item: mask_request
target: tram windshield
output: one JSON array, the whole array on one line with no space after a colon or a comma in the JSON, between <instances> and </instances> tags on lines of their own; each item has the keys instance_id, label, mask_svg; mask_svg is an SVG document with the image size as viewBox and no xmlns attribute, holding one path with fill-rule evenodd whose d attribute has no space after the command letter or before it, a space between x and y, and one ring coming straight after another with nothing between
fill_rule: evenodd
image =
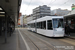
<instances>
[{"instance_id":1,"label":"tram windshield","mask_svg":"<svg viewBox=\"0 0 75 50\"><path fill-rule=\"evenodd\" d=\"M53 19L53 28L63 28L63 19Z\"/></svg>"}]
</instances>

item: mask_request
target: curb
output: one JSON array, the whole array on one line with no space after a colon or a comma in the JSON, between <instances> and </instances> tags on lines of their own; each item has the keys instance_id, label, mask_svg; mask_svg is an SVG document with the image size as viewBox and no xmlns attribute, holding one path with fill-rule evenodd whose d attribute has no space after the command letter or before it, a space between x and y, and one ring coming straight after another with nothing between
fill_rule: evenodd
<instances>
[{"instance_id":1,"label":"curb","mask_svg":"<svg viewBox=\"0 0 75 50\"><path fill-rule=\"evenodd\" d=\"M75 37L67 36L68 38L75 39Z\"/></svg>"}]
</instances>

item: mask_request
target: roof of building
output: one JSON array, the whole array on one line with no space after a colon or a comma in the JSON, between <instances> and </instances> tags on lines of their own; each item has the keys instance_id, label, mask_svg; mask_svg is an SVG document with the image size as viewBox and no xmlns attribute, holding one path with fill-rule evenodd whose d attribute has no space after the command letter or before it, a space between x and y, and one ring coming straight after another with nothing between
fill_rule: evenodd
<instances>
[{"instance_id":1,"label":"roof of building","mask_svg":"<svg viewBox=\"0 0 75 50\"><path fill-rule=\"evenodd\" d=\"M69 13L66 15L64 16L74 15L75 13L75 9L73 10Z\"/></svg>"}]
</instances>

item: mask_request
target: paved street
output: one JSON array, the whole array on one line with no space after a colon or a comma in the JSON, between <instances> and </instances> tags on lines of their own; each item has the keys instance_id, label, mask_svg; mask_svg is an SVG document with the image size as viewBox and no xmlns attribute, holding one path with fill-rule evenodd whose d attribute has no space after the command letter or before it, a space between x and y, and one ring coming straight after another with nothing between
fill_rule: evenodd
<instances>
[{"instance_id":1,"label":"paved street","mask_svg":"<svg viewBox=\"0 0 75 50\"><path fill-rule=\"evenodd\" d=\"M67 38L69 37L60 38L56 38L46 37L42 35L35 33L32 32L27 30L28 29L22 28L16 28L15 32L14 32L10 38L8 35L8 39L6 45L3 41L5 40L1 40L2 38L1 36L0 41L1 39L0 44L0 50L75 50L75 39Z\"/></svg>"},{"instance_id":2,"label":"paved street","mask_svg":"<svg viewBox=\"0 0 75 50\"><path fill-rule=\"evenodd\" d=\"M67 38L69 37L59 38L52 38L43 36L36 33L34 33L30 31L26 30L28 29L20 28L22 29L15 29L18 30L19 34L18 33L19 37L18 39L22 40L22 41L19 42L22 42L23 40L23 44L24 43L21 47L20 45L21 49L22 50L22 47L23 49L26 45L26 49L29 50L55 50L53 49L58 50L75 50L75 40L73 39ZM20 38L21 38L22 39L20 39ZM24 45L25 45L25 46L24 47Z\"/></svg>"},{"instance_id":3,"label":"paved street","mask_svg":"<svg viewBox=\"0 0 75 50\"><path fill-rule=\"evenodd\" d=\"M75 0L59 0L61 1L57 0L46 0L48 1L44 0L0 0L0 50L75 50ZM42 34L44 35L41 35ZM44 36L45 35L47 36ZM49 36L51 37L48 37Z\"/></svg>"}]
</instances>

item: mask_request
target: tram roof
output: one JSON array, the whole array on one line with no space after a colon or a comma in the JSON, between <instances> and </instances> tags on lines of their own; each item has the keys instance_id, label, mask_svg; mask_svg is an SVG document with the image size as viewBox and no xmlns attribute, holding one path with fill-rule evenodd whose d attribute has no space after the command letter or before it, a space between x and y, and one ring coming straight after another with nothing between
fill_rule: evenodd
<instances>
[{"instance_id":1,"label":"tram roof","mask_svg":"<svg viewBox=\"0 0 75 50\"><path fill-rule=\"evenodd\" d=\"M29 23L39 22L42 21L51 20L55 18L63 18L63 16L44 16L46 17L39 18L35 20L28 22Z\"/></svg>"}]
</instances>

